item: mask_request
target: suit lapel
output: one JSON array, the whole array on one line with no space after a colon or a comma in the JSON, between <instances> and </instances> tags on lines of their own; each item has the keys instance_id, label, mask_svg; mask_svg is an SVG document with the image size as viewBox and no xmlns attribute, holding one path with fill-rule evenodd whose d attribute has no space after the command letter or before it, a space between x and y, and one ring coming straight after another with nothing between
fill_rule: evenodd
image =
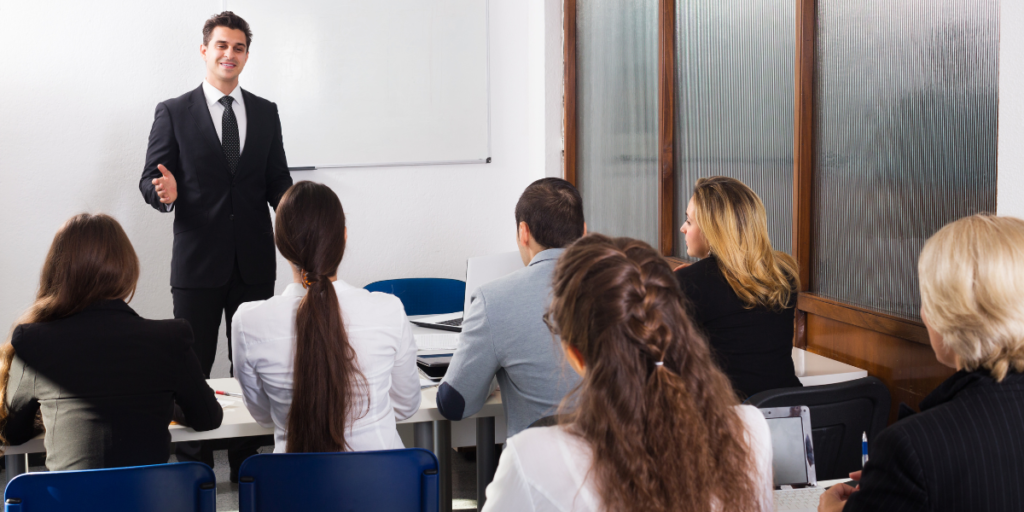
<instances>
[{"instance_id":1,"label":"suit lapel","mask_svg":"<svg viewBox=\"0 0 1024 512\"><path fill-rule=\"evenodd\" d=\"M242 89L242 94L245 102L246 122L246 137L244 147L236 171L236 175L244 170L249 168L251 159L260 152L255 148L259 141L264 140L263 135L263 131L266 127L267 123L262 122L262 114L253 95Z\"/></svg>"},{"instance_id":2,"label":"suit lapel","mask_svg":"<svg viewBox=\"0 0 1024 512\"><path fill-rule=\"evenodd\" d=\"M189 97L190 104L188 109L202 138L211 144L216 153L220 156L218 162L222 164L223 171L230 175L227 158L224 156L223 149L216 132L201 84Z\"/></svg>"}]
</instances>

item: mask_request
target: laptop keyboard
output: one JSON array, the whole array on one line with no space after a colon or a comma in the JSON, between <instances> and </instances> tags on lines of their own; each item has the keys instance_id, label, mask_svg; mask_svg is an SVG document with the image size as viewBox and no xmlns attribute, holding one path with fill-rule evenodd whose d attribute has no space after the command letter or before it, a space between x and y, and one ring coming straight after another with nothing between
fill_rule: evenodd
<instances>
[{"instance_id":1,"label":"laptop keyboard","mask_svg":"<svg viewBox=\"0 0 1024 512\"><path fill-rule=\"evenodd\" d=\"M805 488L788 490L774 490L775 508L776 512L791 511L816 511L819 504L820 495L826 491L823 487L809 487Z\"/></svg>"},{"instance_id":2,"label":"laptop keyboard","mask_svg":"<svg viewBox=\"0 0 1024 512\"><path fill-rule=\"evenodd\" d=\"M437 325L442 325L456 327L462 326L463 318L457 318L451 320L440 322L436 322Z\"/></svg>"}]
</instances>

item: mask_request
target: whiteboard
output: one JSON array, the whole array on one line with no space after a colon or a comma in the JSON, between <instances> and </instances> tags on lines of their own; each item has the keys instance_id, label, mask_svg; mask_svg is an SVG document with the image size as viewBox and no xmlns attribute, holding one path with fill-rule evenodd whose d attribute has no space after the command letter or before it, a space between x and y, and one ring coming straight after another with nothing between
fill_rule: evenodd
<instances>
[{"instance_id":1,"label":"whiteboard","mask_svg":"<svg viewBox=\"0 0 1024 512\"><path fill-rule=\"evenodd\" d=\"M490 157L488 75L487 0L248 0L227 0L226 7L247 20L253 33L249 59L239 81L242 88L278 104L289 167L349 167L486 162Z\"/></svg>"}]
</instances>

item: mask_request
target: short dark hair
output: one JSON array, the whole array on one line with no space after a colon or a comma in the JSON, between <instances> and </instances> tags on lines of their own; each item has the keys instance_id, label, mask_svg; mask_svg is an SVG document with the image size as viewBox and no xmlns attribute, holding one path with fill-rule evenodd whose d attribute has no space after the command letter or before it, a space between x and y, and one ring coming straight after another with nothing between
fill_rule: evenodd
<instances>
[{"instance_id":1,"label":"short dark hair","mask_svg":"<svg viewBox=\"0 0 1024 512\"><path fill-rule=\"evenodd\" d=\"M534 182L527 187L519 199L515 209L516 224L525 222L537 243L546 248L564 248L584 235L584 220L582 199L576 188L567 181L557 178L544 178Z\"/></svg>"},{"instance_id":2,"label":"short dark hair","mask_svg":"<svg viewBox=\"0 0 1024 512\"><path fill-rule=\"evenodd\" d=\"M242 18L238 16L231 11L224 11L209 18L205 23L203 29L203 45L207 47L213 31L216 27L221 26L231 29L241 30L246 35L246 46L247 52L251 44L252 35L248 23Z\"/></svg>"}]
</instances>

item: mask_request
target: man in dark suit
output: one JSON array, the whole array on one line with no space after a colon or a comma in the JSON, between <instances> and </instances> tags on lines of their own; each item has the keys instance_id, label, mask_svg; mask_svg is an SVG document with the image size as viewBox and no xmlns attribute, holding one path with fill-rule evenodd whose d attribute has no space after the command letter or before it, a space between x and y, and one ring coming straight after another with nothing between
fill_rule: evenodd
<instances>
[{"instance_id":1,"label":"man in dark suit","mask_svg":"<svg viewBox=\"0 0 1024 512\"><path fill-rule=\"evenodd\" d=\"M195 351L208 378L215 358L221 315L226 316L228 337L232 316L240 303L273 297L276 266L272 224L267 204L276 208L281 195L292 185L283 148L280 119L275 104L241 89L237 84L250 52L251 34L248 24L229 10L210 18L204 26L200 52L208 69L202 86L179 97L162 102L157 106L140 187L145 200L160 212L174 212L171 282L175 317L189 320L195 335ZM233 481L245 455L234 449L229 452ZM212 457L206 449L198 458L212 465ZM178 458L191 458L180 449Z\"/></svg>"}]
</instances>

